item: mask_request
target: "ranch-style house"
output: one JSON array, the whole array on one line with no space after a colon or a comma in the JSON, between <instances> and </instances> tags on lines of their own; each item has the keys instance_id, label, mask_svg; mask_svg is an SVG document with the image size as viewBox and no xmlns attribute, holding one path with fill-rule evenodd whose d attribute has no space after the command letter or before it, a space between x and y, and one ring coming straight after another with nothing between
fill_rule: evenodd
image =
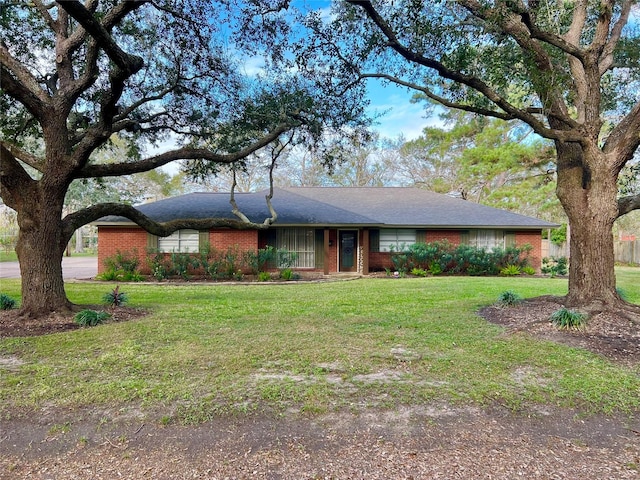
<instances>
[{"instance_id":1,"label":"ranch-style house","mask_svg":"<svg viewBox=\"0 0 640 480\"><path fill-rule=\"evenodd\" d=\"M417 188L393 187L294 187L274 189L272 204L277 214L277 221L267 229L237 229L223 228L206 231L179 230L167 237L155 237L125 218L113 216L105 217L93 223L98 226L98 250L99 272L104 271L104 260L120 252L139 252L142 266L148 248L163 252L197 252L206 244L215 249L223 250L233 247L243 251L273 246L296 254L294 270L322 272L326 275L341 272L357 272L363 274L391 267L390 252L417 242L447 241L454 245L463 243L487 248L531 245L530 262L536 270L540 269L541 259L542 230L558 227L556 224ZM228 193L192 193L135 207L155 221L164 222L179 218L200 219L212 217L234 219ZM252 193L235 193L237 206L252 222L261 223L271 216L265 200L266 192Z\"/></svg>"}]
</instances>

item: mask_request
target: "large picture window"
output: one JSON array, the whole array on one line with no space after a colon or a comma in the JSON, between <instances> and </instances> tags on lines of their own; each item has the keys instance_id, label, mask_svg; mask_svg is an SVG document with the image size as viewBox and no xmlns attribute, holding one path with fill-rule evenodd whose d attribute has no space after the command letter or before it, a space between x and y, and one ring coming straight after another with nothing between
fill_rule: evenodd
<instances>
[{"instance_id":1,"label":"large picture window","mask_svg":"<svg viewBox=\"0 0 640 480\"><path fill-rule=\"evenodd\" d=\"M463 243L467 244L490 251L497 247L501 248L505 248L505 232L501 230L482 229L484 230L471 230L464 234L462 238Z\"/></svg>"},{"instance_id":2,"label":"large picture window","mask_svg":"<svg viewBox=\"0 0 640 480\"><path fill-rule=\"evenodd\" d=\"M315 248L316 238L314 229L304 228L283 228L276 230L276 249L284 249L295 254L295 260L292 267L297 268L316 268Z\"/></svg>"},{"instance_id":3,"label":"large picture window","mask_svg":"<svg viewBox=\"0 0 640 480\"><path fill-rule=\"evenodd\" d=\"M401 251L416 243L416 229L381 229L379 235L379 252Z\"/></svg>"},{"instance_id":4,"label":"large picture window","mask_svg":"<svg viewBox=\"0 0 640 480\"><path fill-rule=\"evenodd\" d=\"M199 250L199 231L195 230L183 229L185 230L179 230L166 237L158 237L158 251L169 253L173 252L188 253L197 253Z\"/></svg>"}]
</instances>

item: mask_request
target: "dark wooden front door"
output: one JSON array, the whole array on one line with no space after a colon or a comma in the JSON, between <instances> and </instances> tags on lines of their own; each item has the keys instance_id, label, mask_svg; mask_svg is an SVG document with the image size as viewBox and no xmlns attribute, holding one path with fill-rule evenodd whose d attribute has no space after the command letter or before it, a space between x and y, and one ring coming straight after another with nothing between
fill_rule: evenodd
<instances>
[{"instance_id":1,"label":"dark wooden front door","mask_svg":"<svg viewBox=\"0 0 640 480\"><path fill-rule=\"evenodd\" d=\"M357 272L357 231L339 231L339 258L340 272Z\"/></svg>"}]
</instances>

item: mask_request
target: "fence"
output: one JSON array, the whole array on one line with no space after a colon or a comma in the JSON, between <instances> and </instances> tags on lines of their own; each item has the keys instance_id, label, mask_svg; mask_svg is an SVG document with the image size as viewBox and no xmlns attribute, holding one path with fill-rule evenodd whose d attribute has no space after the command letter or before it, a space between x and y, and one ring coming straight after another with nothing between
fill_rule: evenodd
<instances>
[{"instance_id":1,"label":"fence","mask_svg":"<svg viewBox=\"0 0 640 480\"><path fill-rule=\"evenodd\" d=\"M617 263L628 264L640 264L640 240L636 240L632 241L614 241L614 258ZM552 243L547 240L543 240L542 245L542 257L569 257L568 244L558 245Z\"/></svg>"},{"instance_id":2,"label":"fence","mask_svg":"<svg viewBox=\"0 0 640 480\"><path fill-rule=\"evenodd\" d=\"M618 241L614 242L614 249L615 261L624 264L640 264L640 240L634 240L632 241Z\"/></svg>"}]
</instances>

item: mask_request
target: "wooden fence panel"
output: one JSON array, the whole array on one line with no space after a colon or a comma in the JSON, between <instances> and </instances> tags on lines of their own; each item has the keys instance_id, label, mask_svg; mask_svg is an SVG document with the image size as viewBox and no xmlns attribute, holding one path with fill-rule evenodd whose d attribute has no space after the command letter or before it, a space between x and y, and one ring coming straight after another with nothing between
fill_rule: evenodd
<instances>
[{"instance_id":1,"label":"wooden fence panel","mask_svg":"<svg viewBox=\"0 0 640 480\"><path fill-rule=\"evenodd\" d=\"M618 241L614 242L614 249L615 261L620 263L627 264L640 264L640 241L635 240L633 241Z\"/></svg>"}]
</instances>

